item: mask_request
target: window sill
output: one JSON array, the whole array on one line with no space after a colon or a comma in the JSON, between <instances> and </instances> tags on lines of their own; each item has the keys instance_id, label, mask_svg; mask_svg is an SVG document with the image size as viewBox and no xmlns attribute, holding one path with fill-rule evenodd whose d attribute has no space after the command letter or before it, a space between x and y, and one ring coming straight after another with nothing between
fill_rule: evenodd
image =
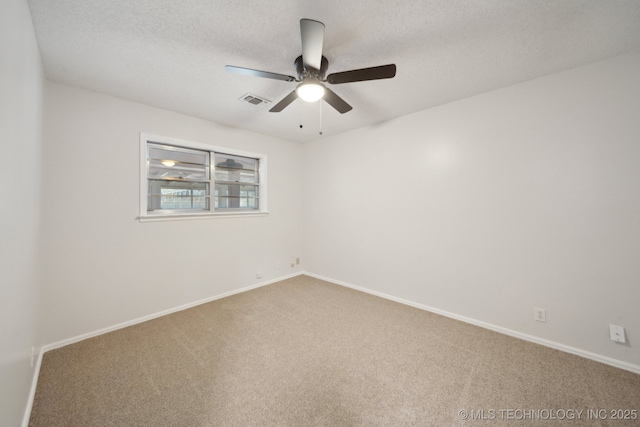
<instances>
[{"instance_id":1,"label":"window sill","mask_svg":"<svg viewBox=\"0 0 640 427\"><path fill-rule=\"evenodd\" d=\"M138 216L137 219L140 222L174 221L179 220L194 220L201 219L224 218L236 218L259 217L264 217L269 215L269 211L249 212L243 212L237 211L235 212L195 213L179 214L155 214Z\"/></svg>"}]
</instances>

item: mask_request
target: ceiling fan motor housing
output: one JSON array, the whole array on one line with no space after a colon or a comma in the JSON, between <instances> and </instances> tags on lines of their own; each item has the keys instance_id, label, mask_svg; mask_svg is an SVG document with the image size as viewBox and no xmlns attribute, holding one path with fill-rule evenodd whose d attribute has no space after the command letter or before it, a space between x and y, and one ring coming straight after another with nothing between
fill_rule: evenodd
<instances>
[{"instance_id":1,"label":"ceiling fan motor housing","mask_svg":"<svg viewBox=\"0 0 640 427\"><path fill-rule=\"evenodd\" d=\"M305 69L303 62L302 56L301 54L294 62L295 67L298 74L298 78L301 82L306 79L311 79L319 81L323 81L325 77L325 74L328 68L329 63L326 57L322 56L321 61L321 66L320 71L310 67Z\"/></svg>"}]
</instances>

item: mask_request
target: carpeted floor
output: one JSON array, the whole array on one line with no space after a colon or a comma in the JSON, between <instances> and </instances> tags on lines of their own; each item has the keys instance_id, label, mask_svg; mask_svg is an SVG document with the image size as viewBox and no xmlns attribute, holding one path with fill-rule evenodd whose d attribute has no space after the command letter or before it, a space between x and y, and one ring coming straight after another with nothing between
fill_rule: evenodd
<instances>
[{"instance_id":1,"label":"carpeted floor","mask_svg":"<svg viewBox=\"0 0 640 427\"><path fill-rule=\"evenodd\" d=\"M368 425L473 426L479 425L608 426L640 425L640 375L632 373L305 276L300 276L50 351L44 356L29 426L207 426L324 425L339 426ZM633 418L635 412L636 420L618 420L611 417Z\"/></svg>"}]
</instances>

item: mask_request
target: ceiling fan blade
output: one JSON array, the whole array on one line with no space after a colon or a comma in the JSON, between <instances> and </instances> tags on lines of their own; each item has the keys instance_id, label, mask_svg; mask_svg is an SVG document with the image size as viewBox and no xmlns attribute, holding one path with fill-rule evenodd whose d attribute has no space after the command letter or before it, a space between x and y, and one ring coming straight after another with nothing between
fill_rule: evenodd
<instances>
[{"instance_id":1,"label":"ceiling fan blade","mask_svg":"<svg viewBox=\"0 0 640 427\"><path fill-rule=\"evenodd\" d=\"M246 68L228 65L224 66L226 71L231 73L250 76L257 77L267 78L285 81L295 81L296 79L292 76L263 71Z\"/></svg>"},{"instance_id":2,"label":"ceiling fan blade","mask_svg":"<svg viewBox=\"0 0 640 427\"><path fill-rule=\"evenodd\" d=\"M396 73L396 67L394 63L386 65L360 69L334 73L327 76L326 81L332 84L337 84L372 80L393 78Z\"/></svg>"},{"instance_id":3,"label":"ceiling fan blade","mask_svg":"<svg viewBox=\"0 0 640 427\"><path fill-rule=\"evenodd\" d=\"M321 70L321 64L325 28L324 24L318 21L307 19L301 19L300 23L302 47L302 53L303 63L306 68L310 67L316 70Z\"/></svg>"},{"instance_id":4,"label":"ceiling fan blade","mask_svg":"<svg viewBox=\"0 0 640 427\"><path fill-rule=\"evenodd\" d=\"M290 93L284 98L270 109L269 112L280 112L290 104L296 99L297 99L297 94L295 90Z\"/></svg>"},{"instance_id":5,"label":"ceiling fan blade","mask_svg":"<svg viewBox=\"0 0 640 427\"><path fill-rule=\"evenodd\" d=\"M343 114L353 109L349 104L331 90L327 88L325 88L324 100L335 109L340 113Z\"/></svg>"}]
</instances>

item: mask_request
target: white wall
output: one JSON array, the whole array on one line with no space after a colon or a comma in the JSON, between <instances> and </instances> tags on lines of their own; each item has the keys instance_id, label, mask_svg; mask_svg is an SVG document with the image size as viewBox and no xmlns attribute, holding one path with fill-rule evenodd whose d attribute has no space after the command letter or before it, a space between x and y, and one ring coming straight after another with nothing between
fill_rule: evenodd
<instances>
[{"instance_id":1,"label":"white wall","mask_svg":"<svg viewBox=\"0 0 640 427\"><path fill-rule=\"evenodd\" d=\"M0 268L2 275L0 282L0 424L7 426L19 425L24 412L34 371L30 365L32 345L38 348L40 343L38 310L39 297L40 183L42 83L42 66L27 3L23 0L3 1L0 13L0 170Z\"/></svg>"},{"instance_id":2,"label":"white wall","mask_svg":"<svg viewBox=\"0 0 640 427\"><path fill-rule=\"evenodd\" d=\"M43 199L45 244L44 277L45 294L44 299L44 342L51 343L80 335L299 271L302 265L291 268L288 261L293 257L301 257L302 243L301 163L302 151L301 145L219 125L214 123L68 86L47 82L45 86L44 131L45 138L44 193ZM139 135L140 131L202 143L266 154L268 159L269 216L260 218L208 219L142 223L136 220L139 210ZM260 281L256 279L257 269L264 275Z\"/></svg>"},{"instance_id":3,"label":"white wall","mask_svg":"<svg viewBox=\"0 0 640 427\"><path fill-rule=\"evenodd\" d=\"M304 249L307 271L455 314L640 366L640 54L631 54L563 72L305 145L304 150L305 230ZM609 340L608 323L626 326L630 345L619 345ZM533 321L533 307L546 308L547 324Z\"/></svg>"}]
</instances>

